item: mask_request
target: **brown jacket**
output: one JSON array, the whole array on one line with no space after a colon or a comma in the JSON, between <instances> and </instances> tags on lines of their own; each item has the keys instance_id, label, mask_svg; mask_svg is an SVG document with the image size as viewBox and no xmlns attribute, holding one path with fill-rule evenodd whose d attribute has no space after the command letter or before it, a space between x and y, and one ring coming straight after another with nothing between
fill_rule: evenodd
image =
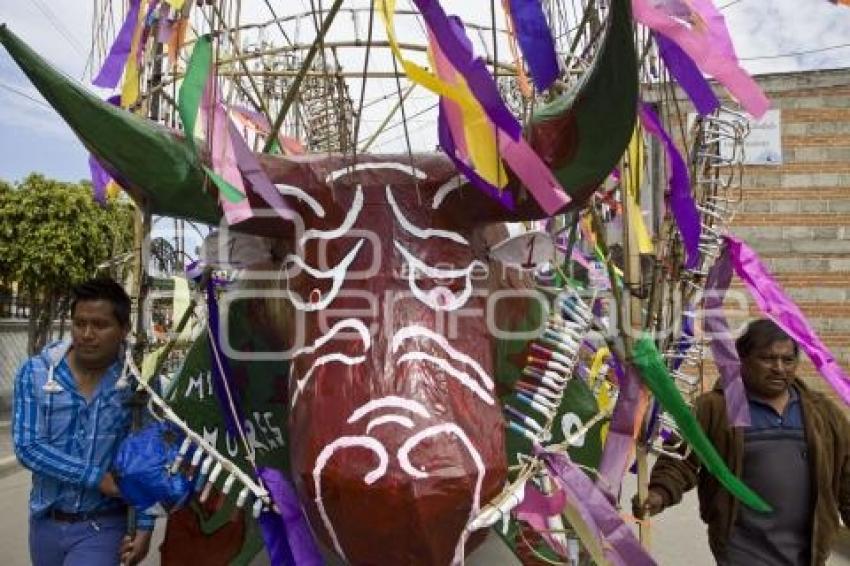
<instances>
[{"instance_id":1,"label":"brown jacket","mask_svg":"<svg viewBox=\"0 0 850 566\"><path fill-rule=\"evenodd\" d=\"M812 541L812 565L819 566L825 563L839 528L839 514L845 525L850 526L850 424L835 404L821 394L809 390L797 380L812 472L812 497L815 502ZM661 492L666 507L680 502L684 493L697 486L700 505L700 516L708 526L709 545L715 555L722 554L734 524L739 503L711 474L701 468L694 454L683 460L661 455L652 471L649 488ZM721 389L716 389L699 397L695 406L697 420L730 469L740 478L743 458L743 433L741 428L730 428L726 415L725 400Z\"/></svg>"}]
</instances>

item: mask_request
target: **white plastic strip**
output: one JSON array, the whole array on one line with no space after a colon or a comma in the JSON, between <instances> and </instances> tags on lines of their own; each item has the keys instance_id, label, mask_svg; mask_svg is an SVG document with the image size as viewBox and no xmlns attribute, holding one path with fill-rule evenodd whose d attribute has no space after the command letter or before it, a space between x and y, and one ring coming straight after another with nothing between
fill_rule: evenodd
<instances>
[{"instance_id":1,"label":"white plastic strip","mask_svg":"<svg viewBox=\"0 0 850 566\"><path fill-rule=\"evenodd\" d=\"M325 214L325 211L321 204L313 197L303 190L297 187L285 184L274 184L278 191L283 196L290 196L302 201L320 218L324 218Z\"/></svg>"},{"instance_id":2,"label":"white plastic strip","mask_svg":"<svg viewBox=\"0 0 850 566\"><path fill-rule=\"evenodd\" d=\"M425 418L430 418L430 414L422 404L416 401L396 396L388 396L382 398L371 400L360 407L353 412L347 421L349 424L355 422L370 413L387 407L404 409Z\"/></svg>"},{"instance_id":3,"label":"white plastic strip","mask_svg":"<svg viewBox=\"0 0 850 566\"><path fill-rule=\"evenodd\" d=\"M286 290L288 297L296 309L304 311L312 311L321 310L325 308L333 301L342 285L348 268L355 258L365 240L361 238L345 258L335 267L327 271L321 271L307 265L301 257L295 254L288 255L284 260L284 262L292 261L311 276L318 279L333 279L332 287L328 293L322 299L316 303L306 303L292 293L287 286Z\"/></svg>"},{"instance_id":4,"label":"white plastic strip","mask_svg":"<svg viewBox=\"0 0 850 566\"><path fill-rule=\"evenodd\" d=\"M444 199L452 192L459 189L465 182L464 176L456 175L439 187L434 196L432 204L432 209L436 210L441 206Z\"/></svg>"},{"instance_id":5,"label":"white plastic strip","mask_svg":"<svg viewBox=\"0 0 850 566\"><path fill-rule=\"evenodd\" d=\"M397 365L407 362L428 362L434 364L441 370L458 380L462 384L489 405L494 405L494 400L490 394L481 387L479 383L475 380L467 373L459 370L452 366L446 359L437 357L423 352L416 351L403 354L396 362Z\"/></svg>"},{"instance_id":6,"label":"white plastic strip","mask_svg":"<svg viewBox=\"0 0 850 566\"><path fill-rule=\"evenodd\" d=\"M368 328L360 319L348 318L339 321L323 335L316 340L312 346L305 346L292 353L291 358L306 354L311 354L321 347L325 344L343 329L353 329L357 331L361 338L364 346L364 352L369 350L371 346L371 336Z\"/></svg>"},{"instance_id":7,"label":"white plastic strip","mask_svg":"<svg viewBox=\"0 0 850 566\"><path fill-rule=\"evenodd\" d=\"M471 273L477 265L486 270L486 265L479 260L473 260L465 269L445 269L429 266L413 255L397 241L394 240L395 247L399 250L409 264L408 273L408 282L410 290L419 301L436 311L453 311L464 306L471 295L472 291ZM453 299L444 303L438 302L433 293L425 292L417 286L415 276L416 271L421 272L430 278L435 279L465 278L465 286L463 291L456 296L452 293Z\"/></svg>"},{"instance_id":8,"label":"white plastic strip","mask_svg":"<svg viewBox=\"0 0 850 566\"><path fill-rule=\"evenodd\" d=\"M336 362L351 366L360 364L366 361L365 356L360 356L352 357L336 352L316 358L313 363L304 375L304 376L297 380L295 393L293 393L291 405L294 408L301 394L317 368L332 362Z\"/></svg>"},{"instance_id":9,"label":"white plastic strip","mask_svg":"<svg viewBox=\"0 0 850 566\"><path fill-rule=\"evenodd\" d=\"M386 197L389 204L397 221L405 231L420 239L426 239L436 237L449 239L463 245L469 246L469 242L458 233L450 231L435 229L422 229L412 224L404 215L394 198L392 188L388 184L386 187Z\"/></svg>"},{"instance_id":10,"label":"white plastic strip","mask_svg":"<svg viewBox=\"0 0 850 566\"><path fill-rule=\"evenodd\" d=\"M404 427L405 428L410 429L414 428L414 422L408 417L400 415L383 415L372 420L367 423L366 430L367 434L371 433L372 429L385 424L394 423Z\"/></svg>"},{"instance_id":11,"label":"white plastic strip","mask_svg":"<svg viewBox=\"0 0 850 566\"><path fill-rule=\"evenodd\" d=\"M332 240L344 236L353 226L357 219L362 209L364 200L362 188L359 184L356 188L354 197L351 206L342 223L338 228L326 231L313 229L306 229L299 240L299 246L303 247L306 242L312 239Z\"/></svg>"},{"instance_id":12,"label":"white plastic strip","mask_svg":"<svg viewBox=\"0 0 850 566\"><path fill-rule=\"evenodd\" d=\"M344 176L355 172L364 170L387 169L392 169L400 171L418 179L423 180L428 178L426 173L408 164L404 164L396 162L372 162L368 163L360 163L352 165L333 171L327 175L325 182L329 185Z\"/></svg>"},{"instance_id":13,"label":"white plastic strip","mask_svg":"<svg viewBox=\"0 0 850 566\"><path fill-rule=\"evenodd\" d=\"M477 361L468 355L455 349L448 341L445 336L439 334L428 328L418 325L410 325L401 328L393 335L391 346L393 352L397 352L405 340L424 337L434 341L454 360L472 367L488 390L492 390L494 386L493 380L489 375Z\"/></svg>"}]
</instances>

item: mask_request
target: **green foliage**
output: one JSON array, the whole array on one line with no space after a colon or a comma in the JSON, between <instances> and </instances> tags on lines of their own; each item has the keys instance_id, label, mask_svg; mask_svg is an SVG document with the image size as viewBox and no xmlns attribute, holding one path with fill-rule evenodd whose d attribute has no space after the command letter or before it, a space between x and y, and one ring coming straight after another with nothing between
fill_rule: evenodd
<instances>
[{"instance_id":1,"label":"green foliage","mask_svg":"<svg viewBox=\"0 0 850 566\"><path fill-rule=\"evenodd\" d=\"M32 296L61 295L72 286L94 275L98 265L115 255L130 250L132 246L132 206L127 203L116 202L103 207L93 200L90 185L86 183L66 183L48 179L35 172L13 187L0 181L0 279L16 282Z\"/></svg>"}]
</instances>

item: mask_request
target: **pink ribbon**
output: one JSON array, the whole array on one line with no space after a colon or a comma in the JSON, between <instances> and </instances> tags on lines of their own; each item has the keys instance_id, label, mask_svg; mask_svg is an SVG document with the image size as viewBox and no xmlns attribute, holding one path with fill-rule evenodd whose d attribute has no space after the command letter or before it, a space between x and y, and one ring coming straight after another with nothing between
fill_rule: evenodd
<instances>
[{"instance_id":1,"label":"pink ribbon","mask_svg":"<svg viewBox=\"0 0 850 566\"><path fill-rule=\"evenodd\" d=\"M692 59L701 70L717 79L738 101L750 114L757 118L762 117L771 104L755 81L740 65L722 15L709 0L632 0L635 20L671 39Z\"/></svg>"},{"instance_id":2,"label":"pink ribbon","mask_svg":"<svg viewBox=\"0 0 850 566\"><path fill-rule=\"evenodd\" d=\"M724 239L736 274L745 284L762 312L788 333L806 353L820 373L846 404L850 406L850 380L827 347L820 339L808 323L801 310L785 293L762 263L755 251L742 241L728 234Z\"/></svg>"}]
</instances>

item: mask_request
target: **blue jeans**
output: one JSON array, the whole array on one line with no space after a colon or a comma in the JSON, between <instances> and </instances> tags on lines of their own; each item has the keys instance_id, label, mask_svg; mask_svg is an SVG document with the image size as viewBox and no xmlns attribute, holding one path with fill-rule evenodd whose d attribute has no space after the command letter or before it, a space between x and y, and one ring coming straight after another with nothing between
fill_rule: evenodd
<instances>
[{"instance_id":1,"label":"blue jeans","mask_svg":"<svg viewBox=\"0 0 850 566\"><path fill-rule=\"evenodd\" d=\"M107 516L94 520L75 522L60 522L47 517L30 518L29 544L32 566L114 566L118 564L121 541L126 533L127 525L126 516Z\"/></svg>"}]
</instances>

